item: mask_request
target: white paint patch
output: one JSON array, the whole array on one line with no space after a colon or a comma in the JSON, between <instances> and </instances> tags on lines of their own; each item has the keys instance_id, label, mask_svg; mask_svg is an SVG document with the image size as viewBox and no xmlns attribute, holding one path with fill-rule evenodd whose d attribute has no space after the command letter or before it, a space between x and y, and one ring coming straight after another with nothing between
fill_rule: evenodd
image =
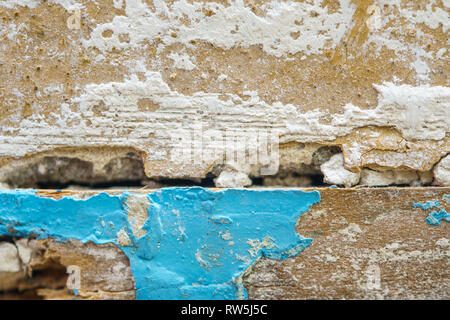
<instances>
[{"instance_id":1,"label":"white paint patch","mask_svg":"<svg viewBox=\"0 0 450 320\"><path fill-rule=\"evenodd\" d=\"M79 9L83 8L83 4L82 6L78 1L74 0L49 0L50 3L52 3L60 5L65 9L68 11Z\"/></svg>"},{"instance_id":2,"label":"white paint patch","mask_svg":"<svg viewBox=\"0 0 450 320\"><path fill-rule=\"evenodd\" d=\"M129 267L123 263L122 262L118 262L120 263L114 265L112 269L115 274L122 273L122 272L126 272Z\"/></svg>"},{"instance_id":3,"label":"white paint patch","mask_svg":"<svg viewBox=\"0 0 450 320\"><path fill-rule=\"evenodd\" d=\"M230 2L228 6L213 2L190 2L182 0L169 4L162 0L154 0L154 12L144 3L140 0L126 0L126 16L116 16L112 22L99 25L92 31L90 38L84 41L85 47L95 47L102 51L110 51L113 47L122 49L140 47L145 40L161 39L164 45L179 43L189 46L191 40L203 40L225 49L229 49L235 46L248 47L252 45L261 45L266 53L279 57L289 53L321 54L324 49L330 49L336 47L352 24L352 19L355 9L350 0L339 0L340 7L337 12L329 13L328 8L322 6L322 0L314 0L310 2L272 1L262 5L262 9L266 11L266 15L262 17L257 15L240 0ZM118 34L128 34L130 43L121 43ZM106 39L101 36L105 30L113 31L112 37ZM295 40L290 34L300 32L300 36ZM204 11L212 11L212 15L206 16ZM187 18L189 22L185 24L180 20Z\"/></svg>"},{"instance_id":4,"label":"white paint patch","mask_svg":"<svg viewBox=\"0 0 450 320\"><path fill-rule=\"evenodd\" d=\"M427 54L423 49L416 49L415 51L414 49L416 60L409 65L416 71L417 77L417 79L423 82L429 81L430 79L429 74L431 71L430 67L428 65L424 59L425 58L431 59L433 58L431 54Z\"/></svg>"},{"instance_id":5,"label":"white paint patch","mask_svg":"<svg viewBox=\"0 0 450 320\"><path fill-rule=\"evenodd\" d=\"M303 142L317 142L330 141L349 134L356 128L368 126L395 127L407 140L442 140L450 129L450 88L438 86L422 86L396 85L390 82L375 86L379 94L378 106L374 109L365 110L351 104L344 105L342 113L333 115L319 109L306 112L299 106L277 102L270 105L257 96L257 92L244 92L245 98L231 94L197 92L189 96L174 91L164 82L160 73L147 71L142 81L135 74L122 82L114 82L86 85L81 95L61 105L60 111L51 114L46 120L36 112L31 116L12 124L1 123L3 135L0 135L0 156L18 157L63 146L101 146L108 145L134 147L147 153L147 161L164 161L168 166L151 166L151 174L157 176L182 176L201 177L213 162L220 163L225 150L225 144L218 143L215 139L227 132L239 133L240 138L233 147L238 151L245 149L257 131L280 134L280 143L292 141ZM187 136L203 138L203 149L209 151L201 164L193 164L192 154L179 153L181 147L190 150L190 145L180 145L179 139ZM357 145L346 153L345 166L357 167L362 156L361 150ZM141 111L137 103L142 99L149 99L159 108L155 111ZM426 150L407 163L409 167L415 168L429 156ZM398 160L395 154L382 159L392 158L398 166L405 165L404 158ZM107 108L94 117L94 111L103 103Z\"/></svg>"},{"instance_id":6,"label":"white paint patch","mask_svg":"<svg viewBox=\"0 0 450 320\"><path fill-rule=\"evenodd\" d=\"M333 263L339 260L339 258L331 255L330 254L326 254L321 256L324 257L324 261L326 262L330 262Z\"/></svg>"},{"instance_id":7,"label":"white paint patch","mask_svg":"<svg viewBox=\"0 0 450 320\"><path fill-rule=\"evenodd\" d=\"M44 94L48 95L55 94L55 93L58 94L62 93L64 90L64 85L62 84L57 84L59 85L54 85L48 86L44 88L43 89Z\"/></svg>"},{"instance_id":8,"label":"white paint patch","mask_svg":"<svg viewBox=\"0 0 450 320\"><path fill-rule=\"evenodd\" d=\"M443 58L447 51L447 49L446 48L442 48L438 50L436 54L436 58L441 59Z\"/></svg>"},{"instance_id":9,"label":"white paint patch","mask_svg":"<svg viewBox=\"0 0 450 320\"><path fill-rule=\"evenodd\" d=\"M365 43L363 52L369 49L369 45L374 44L376 47L376 52L379 54L382 48L394 51L396 55L395 60L400 61L408 61L412 56L415 59L409 64L416 72L417 83L425 83L430 80L429 73L432 71L427 62L433 59L433 51L428 52L423 49L426 45L417 44L421 41L428 41L426 31L423 26L433 29L437 29L442 28L444 35L448 31L450 24L450 16L448 12L438 7L435 0L428 1L424 10L419 10L412 4L402 4L401 1L381 0L376 0L372 6L382 8L381 14L378 18L378 28L369 33L368 39ZM411 42L404 37L410 35L415 36L417 41ZM442 56L436 53L435 57L439 60ZM402 21L406 21L404 25L399 24ZM445 47L447 44L441 44ZM384 8L390 8L385 10Z\"/></svg>"},{"instance_id":10,"label":"white paint patch","mask_svg":"<svg viewBox=\"0 0 450 320\"><path fill-rule=\"evenodd\" d=\"M3 1L0 1L0 6L3 7L10 9L12 9L18 6L25 6L31 8L35 8L40 2L40 0L7 0Z\"/></svg>"},{"instance_id":11,"label":"white paint patch","mask_svg":"<svg viewBox=\"0 0 450 320\"><path fill-rule=\"evenodd\" d=\"M378 105L376 109L372 110L363 110L350 104L346 105L344 114L336 119L335 124L343 123L358 119L360 126L370 125L381 126L393 126L401 132L404 138L412 140L439 140L443 139L448 131L450 124L450 88L448 87L423 85L423 86L397 85L387 82L381 85L373 85L379 94Z\"/></svg>"},{"instance_id":12,"label":"white paint patch","mask_svg":"<svg viewBox=\"0 0 450 320\"><path fill-rule=\"evenodd\" d=\"M328 214L327 210L313 210L309 212L311 216L315 219L322 219L327 217L328 215Z\"/></svg>"},{"instance_id":13,"label":"white paint patch","mask_svg":"<svg viewBox=\"0 0 450 320\"><path fill-rule=\"evenodd\" d=\"M168 55L169 56L167 57L174 61L174 67L176 68L190 71L196 68L197 66L191 61L191 57L185 53L180 54L175 52L173 52Z\"/></svg>"},{"instance_id":14,"label":"white paint patch","mask_svg":"<svg viewBox=\"0 0 450 320\"><path fill-rule=\"evenodd\" d=\"M428 0L425 10L418 10L411 5L411 8L405 7L401 8L400 11L402 17L406 18L406 20L416 25L424 23L428 28L435 29L442 27L445 34L450 26L450 16L448 12L438 7L437 6L436 0Z\"/></svg>"},{"instance_id":15,"label":"white paint patch","mask_svg":"<svg viewBox=\"0 0 450 320\"><path fill-rule=\"evenodd\" d=\"M26 34L29 30L29 26L25 23L21 23L17 25L14 23L10 23L5 27L3 27L2 33L6 33L6 35L9 40L16 41L20 43L24 42L19 38L19 34L24 39Z\"/></svg>"},{"instance_id":16,"label":"white paint patch","mask_svg":"<svg viewBox=\"0 0 450 320\"><path fill-rule=\"evenodd\" d=\"M217 81L221 82L227 79L228 77L227 75L223 74L222 74L217 77Z\"/></svg>"},{"instance_id":17,"label":"white paint patch","mask_svg":"<svg viewBox=\"0 0 450 320\"><path fill-rule=\"evenodd\" d=\"M123 7L123 0L113 0L113 4L114 8L118 9L122 9Z\"/></svg>"}]
</instances>

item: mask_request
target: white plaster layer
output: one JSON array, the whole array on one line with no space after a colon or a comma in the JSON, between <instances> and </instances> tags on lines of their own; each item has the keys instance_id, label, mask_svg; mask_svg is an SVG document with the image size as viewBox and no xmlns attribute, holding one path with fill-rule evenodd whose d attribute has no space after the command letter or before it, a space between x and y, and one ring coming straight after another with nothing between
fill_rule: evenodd
<instances>
[{"instance_id":1,"label":"white plaster layer","mask_svg":"<svg viewBox=\"0 0 450 320\"><path fill-rule=\"evenodd\" d=\"M401 132L404 138L412 140L439 140L443 139L448 131L450 120L449 114L450 110L450 87L434 86L430 86L426 85L422 86L398 85L391 83L385 83L381 85L374 84L374 88L378 91L379 95L377 108L372 110L363 110L350 104L346 105L343 116L336 116L334 123L338 125L342 122L343 125L356 121L360 122L361 126L367 125L384 126L393 126Z\"/></svg>"},{"instance_id":2,"label":"white plaster layer","mask_svg":"<svg viewBox=\"0 0 450 320\"><path fill-rule=\"evenodd\" d=\"M442 48L437 51L426 49L426 46L421 44L421 41L430 41L426 34L427 28L434 29L442 29L443 33L447 33L450 26L450 18L449 11L438 8L436 0L430 0L425 7L417 8L413 2L402 3L402 1L397 0L393 1L389 0L376 0L372 5L377 11L376 28L369 28L370 32L367 41L364 42L362 53L365 54L366 50L369 50L370 46L375 45L377 55L383 49L387 49L395 52L395 61L411 61L410 66L416 73L416 83L427 83L430 79L430 73L434 71L430 68L429 63L435 58L442 59ZM414 36L416 41L408 41L406 37ZM404 24L396 23L392 24L392 21L404 21Z\"/></svg>"},{"instance_id":3,"label":"white plaster layer","mask_svg":"<svg viewBox=\"0 0 450 320\"><path fill-rule=\"evenodd\" d=\"M91 32L90 37L83 42L86 47L95 47L104 52L109 51L113 48L133 48L140 47L145 40L161 39L164 45L179 43L189 46L191 40L203 40L225 49L229 49L235 46L247 47L253 45L261 45L266 52L277 57L290 53L304 52L306 54L321 54L323 49L329 49L337 46L351 25L355 9L350 0L340 0L340 9L336 12L330 13L327 7L322 7L322 0L315 0L310 2L272 1L262 5L262 9L266 11L266 15L262 17L255 14L242 0L230 1L228 6L213 2L189 2L185 0L176 1L171 5L161 0L153 0L155 11L151 10L147 5L140 0L125 0L126 16L117 16L109 23L99 25ZM128 34L130 43L122 43L119 39L119 34ZM104 38L101 34L107 30L113 31L112 37ZM300 36L296 40L290 34L300 32ZM181 19L188 19L189 23L183 23ZM205 11L213 13L206 16Z\"/></svg>"},{"instance_id":4,"label":"white plaster layer","mask_svg":"<svg viewBox=\"0 0 450 320\"><path fill-rule=\"evenodd\" d=\"M190 71L196 68L196 65L191 61L191 57L185 53L180 54L176 52L173 52L167 56L172 60L173 60L174 67L181 69Z\"/></svg>"},{"instance_id":5,"label":"white plaster layer","mask_svg":"<svg viewBox=\"0 0 450 320\"><path fill-rule=\"evenodd\" d=\"M302 111L302 107L278 102L269 104L259 98L256 92L244 92L245 99L235 94L226 94L197 92L190 96L184 95L172 90L163 80L160 73L147 71L142 81L134 75L123 82L115 82L86 85L81 95L60 106L60 111L45 119L37 113L12 125L0 124L0 156L17 157L62 146L131 146L147 153L147 161L171 161L165 166L153 166L154 175L169 176L177 175L196 177L202 176L212 163L220 163L225 149L243 150L252 141L257 131L279 136L281 143L290 141L307 142L317 142L330 141L349 134L356 128L368 126L395 127L406 140L439 140L444 138L450 127L450 87L396 85L389 83L374 86L379 93L378 106L374 109L364 110L350 104L345 105L343 114L331 115L324 110ZM190 136L194 142L199 137L206 154L194 165L191 150L195 145L181 145L190 152L180 152L180 140ZM361 150L357 146L346 151L346 166L353 167L358 165ZM219 135L230 131L241 137L231 146L217 141ZM153 111L141 111L137 103L142 99L149 99L159 108ZM427 149L417 153L407 165L412 168L421 161L420 157L427 157ZM406 165L400 156L397 166ZM107 106L106 110L96 110L103 104ZM392 154L394 161L398 154ZM174 167L174 162L180 166Z\"/></svg>"}]
</instances>

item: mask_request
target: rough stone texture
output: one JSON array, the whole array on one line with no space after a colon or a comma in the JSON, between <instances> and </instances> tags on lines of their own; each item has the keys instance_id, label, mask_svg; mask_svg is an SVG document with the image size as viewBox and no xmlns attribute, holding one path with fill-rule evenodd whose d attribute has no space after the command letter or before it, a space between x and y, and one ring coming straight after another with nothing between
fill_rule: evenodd
<instances>
[{"instance_id":1,"label":"rough stone texture","mask_svg":"<svg viewBox=\"0 0 450 320\"><path fill-rule=\"evenodd\" d=\"M116 182L120 185L120 182L141 181L146 179L141 156L130 148L123 148L103 147L101 148L95 148L59 149L43 154L38 154L25 158L16 160L11 162L6 166L0 167L0 176L5 184L11 187L34 188L38 188L42 185L52 185L61 186L73 184L90 186L100 183Z\"/></svg>"},{"instance_id":2,"label":"rough stone texture","mask_svg":"<svg viewBox=\"0 0 450 320\"><path fill-rule=\"evenodd\" d=\"M435 167L433 171L434 171L434 176L436 177L435 182L437 185L446 186L450 186L450 156L447 156L441 160Z\"/></svg>"},{"instance_id":3,"label":"rough stone texture","mask_svg":"<svg viewBox=\"0 0 450 320\"><path fill-rule=\"evenodd\" d=\"M22 259L24 250L28 250L29 259L26 263L23 259L16 272L0 270L0 299L19 298L26 298L30 294L32 298L41 299L131 299L135 299L134 282L128 260L124 253L117 247L113 245L96 245L91 243L83 244L77 241L72 241L68 243L59 243L52 240L37 240L17 239L14 244L7 242L0 242L0 248L6 245L14 248L18 259L16 245L19 250L19 254ZM78 292L78 296L74 295L73 290L67 289L68 267L75 266L80 268L81 288ZM1 259L0 269L8 265Z\"/></svg>"},{"instance_id":4,"label":"rough stone texture","mask_svg":"<svg viewBox=\"0 0 450 320\"><path fill-rule=\"evenodd\" d=\"M203 178L213 179L219 187L243 187L260 178L262 186L309 186L324 183L352 186L420 185L449 186L450 102L448 51L449 2L440 0L322 0L294 1L96 0L2 0L0 8L0 189L23 187L84 187L134 184L164 187L170 179L187 179L201 185ZM244 281L251 298L406 298L449 299L448 224L428 226L423 211L410 207L413 201L440 200L449 188L401 189L391 188L363 189L347 190L321 189L323 201L299 219L298 231L306 236L314 232L314 244L298 257L280 263L263 259ZM81 264L87 273L78 296L85 299L134 298L133 281L125 255L114 246L17 239L0 240L0 289L5 297L77 298L65 288L66 268L72 263ZM129 203L133 235L142 236L145 213L139 200ZM381 272L380 289L367 286L367 272ZM57 197L69 194L84 198L97 191L65 192L58 195L40 191L39 195ZM121 244L130 240L122 236Z\"/></svg>"},{"instance_id":5,"label":"rough stone texture","mask_svg":"<svg viewBox=\"0 0 450 320\"><path fill-rule=\"evenodd\" d=\"M0 77L3 81L0 87L0 136L0 182L21 180L17 162L41 158L30 167L41 165L40 175L52 178L53 171L77 165L84 168L78 182L118 179L114 175L127 165L135 156L123 158L125 148L141 156L147 177L204 177L217 165L234 161L225 151L245 149L247 141L265 149L261 141L251 142L256 132L280 137L280 153L294 143L338 146L342 149L346 169L357 172L363 167L408 170L427 172L449 152L449 106L447 34L450 20L448 1L319 0L309 1L176 1L149 0L49 1L30 0L26 2L7 0L0 2ZM57 165L54 154L71 147L75 155ZM263 156L252 162L254 171L272 161ZM191 154L198 137L203 138L202 154ZM236 138L235 146L224 146L225 135ZM140 178L142 174L122 171L122 175ZM298 167L304 164L299 158L293 163ZM112 148L106 158L104 146ZM96 152L89 153L79 148L90 148Z\"/></svg>"},{"instance_id":6,"label":"rough stone texture","mask_svg":"<svg viewBox=\"0 0 450 320\"><path fill-rule=\"evenodd\" d=\"M415 202L440 201L442 210L450 211L450 202L443 197L450 193L450 188L361 188L347 189L325 188L319 189L322 200L298 218L296 231L303 236L313 238L313 243L297 256L281 261L274 261L263 258L243 280L251 299L448 299L450 292L450 279L448 271L448 263L450 254L449 239L449 224L443 221L437 226L429 225L426 221L428 210L412 207ZM9 288L0 297L7 298L23 298L32 293L32 297L55 299L73 299L77 298L94 299L131 299L135 297L134 282L127 259L120 249L112 245L82 244L76 241L69 243L58 243L51 240L21 240L15 241L20 253L20 245L31 250L30 261L24 264L20 272L0 273L0 288ZM66 267L77 264L82 270L81 287L76 298L71 290L65 289ZM81 198L87 198L93 192L70 192L72 196L77 195ZM42 192L40 196L55 197L62 193ZM369 278L379 272L379 283ZM13 244L7 243L17 252Z\"/></svg>"},{"instance_id":7,"label":"rough stone texture","mask_svg":"<svg viewBox=\"0 0 450 320\"><path fill-rule=\"evenodd\" d=\"M395 171L391 170L378 171L369 169L363 169L361 173L361 177L360 184L366 186L386 186L395 184L400 185L409 185L419 182L420 178L417 172L404 170L399 170Z\"/></svg>"}]
</instances>

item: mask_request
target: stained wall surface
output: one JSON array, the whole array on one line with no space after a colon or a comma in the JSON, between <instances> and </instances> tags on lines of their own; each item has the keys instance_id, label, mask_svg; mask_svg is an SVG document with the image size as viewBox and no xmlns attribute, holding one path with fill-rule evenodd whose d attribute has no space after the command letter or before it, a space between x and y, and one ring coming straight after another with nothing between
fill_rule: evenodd
<instances>
[{"instance_id":1,"label":"stained wall surface","mask_svg":"<svg viewBox=\"0 0 450 320\"><path fill-rule=\"evenodd\" d=\"M0 0L0 298L134 299L163 298L292 299L448 299L450 287L448 269L449 245L448 235L450 180L449 0L216 0ZM82 272L81 283L72 283L69 270ZM189 184L197 187L177 188Z\"/></svg>"},{"instance_id":2,"label":"stained wall surface","mask_svg":"<svg viewBox=\"0 0 450 320\"><path fill-rule=\"evenodd\" d=\"M147 177L205 177L216 166L232 163L237 171L258 176L258 170L272 160L265 157L244 161L230 157L231 150L246 152L246 140L263 149L268 136L277 138L281 152L294 143L332 145L342 148L345 169L358 173L364 167L384 172L391 169L429 173L449 152L448 130L449 126L448 51L449 1L360 1L356 0L316 1L105 1L10 0L0 2L1 27L0 74L1 78L0 155L3 160L3 181L8 180L8 169L17 163L11 159L61 152L69 154L84 147L93 148L95 155L87 159L101 170L104 161L120 155L124 148L131 148L141 156ZM434 179L437 184L448 185L448 165ZM370 177L362 183L376 184ZM112 153L102 148L118 147Z\"/></svg>"}]
</instances>

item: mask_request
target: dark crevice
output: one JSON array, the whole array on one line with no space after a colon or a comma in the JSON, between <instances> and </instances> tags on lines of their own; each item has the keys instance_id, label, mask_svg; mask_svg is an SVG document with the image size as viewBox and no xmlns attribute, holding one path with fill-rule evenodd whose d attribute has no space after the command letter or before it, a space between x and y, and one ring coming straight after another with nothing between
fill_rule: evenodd
<instances>
[{"instance_id":1,"label":"dark crevice","mask_svg":"<svg viewBox=\"0 0 450 320\"><path fill-rule=\"evenodd\" d=\"M37 183L37 189L66 189L72 187L79 187L93 189L105 189L117 187L118 188L162 187L187 187L192 186L211 187L215 186L213 178L205 178L198 181L187 179L160 179L138 180L132 180L112 181L92 183L78 183L75 181L70 181L65 183L61 183L57 181L49 181Z\"/></svg>"},{"instance_id":2,"label":"dark crevice","mask_svg":"<svg viewBox=\"0 0 450 320\"><path fill-rule=\"evenodd\" d=\"M32 255L42 256L41 262L29 264L22 262L20 255L21 265L21 270L10 274L0 272L0 280L2 283L0 286L0 300L26 299L39 300L44 299L38 293L38 289L43 289L60 290L65 288L66 283L68 276L65 266L55 259L46 259L43 251L35 251ZM0 243L5 242L10 243L17 247L16 242L20 238L2 235L0 238Z\"/></svg>"},{"instance_id":3,"label":"dark crevice","mask_svg":"<svg viewBox=\"0 0 450 320\"><path fill-rule=\"evenodd\" d=\"M32 270L32 275L28 280L34 280L38 279L40 283L41 282L47 280L51 280L51 289L61 289L65 288L65 286L68 276L67 271L65 266L58 261L52 259L46 261L45 265L41 266Z\"/></svg>"},{"instance_id":4,"label":"dark crevice","mask_svg":"<svg viewBox=\"0 0 450 320\"><path fill-rule=\"evenodd\" d=\"M264 182L264 179L261 177L251 177L253 187L254 186L262 186Z\"/></svg>"},{"instance_id":5,"label":"dark crevice","mask_svg":"<svg viewBox=\"0 0 450 320\"><path fill-rule=\"evenodd\" d=\"M10 170L3 179L3 183L5 183L11 188L56 189L84 188L93 189L124 188L145 188L176 187L191 186L214 187L214 179L217 174L209 173L204 179L177 178L173 179L161 177L150 179L146 176L142 159L139 155L130 152L125 157L114 158L110 159L107 164L100 169L94 170L94 163L73 157L62 156L61 157L49 156L44 156L37 159L14 166L14 170Z\"/></svg>"},{"instance_id":6,"label":"dark crevice","mask_svg":"<svg viewBox=\"0 0 450 320\"><path fill-rule=\"evenodd\" d=\"M23 277L16 279L13 287L3 291L0 290L0 300L21 299L27 299L40 300L44 298L38 294L38 289L62 290L66 288L66 284L68 276L66 271L66 267L59 262L53 259L45 259L40 265L34 265L30 275L24 271Z\"/></svg>"},{"instance_id":7,"label":"dark crevice","mask_svg":"<svg viewBox=\"0 0 450 320\"><path fill-rule=\"evenodd\" d=\"M312 165L318 169L319 169L320 165L330 160L330 158L334 155L342 152L341 148L338 146L322 146L315 151L312 156Z\"/></svg>"},{"instance_id":8,"label":"dark crevice","mask_svg":"<svg viewBox=\"0 0 450 320\"><path fill-rule=\"evenodd\" d=\"M147 179L145 174L143 162L141 157L135 153L129 152L124 156L110 159L103 167L96 168L92 162L69 156L43 156L25 161L12 162L9 169L4 169L1 173L1 180L12 188L64 189L70 186L76 186L92 188L107 188L113 186L135 187L144 186L143 180Z\"/></svg>"},{"instance_id":9,"label":"dark crevice","mask_svg":"<svg viewBox=\"0 0 450 320\"><path fill-rule=\"evenodd\" d=\"M37 182L35 186L39 189L64 189L75 186L79 187L83 187L93 189L105 189L115 187L125 187L123 188L132 187L144 187L146 184L141 180L123 180L121 181L110 181L87 183L82 183L75 181L71 181L63 183L57 181L53 181Z\"/></svg>"},{"instance_id":10,"label":"dark crevice","mask_svg":"<svg viewBox=\"0 0 450 320\"><path fill-rule=\"evenodd\" d=\"M215 186L213 178L204 178L199 181L197 181L186 179L159 179L155 181L165 187L173 187L194 186L209 187L213 187Z\"/></svg>"},{"instance_id":11,"label":"dark crevice","mask_svg":"<svg viewBox=\"0 0 450 320\"><path fill-rule=\"evenodd\" d=\"M10 236L0 235L0 242L6 242L11 243L15 245L15 243L14 238Z\"/></svg>"},{"instance_id":12,"label":"dark crevice","mask_svg":"<svg viewBox=\"0 0 450 320\"><path fill-rule=\"evenodd\" d=\"M323 178L324 180L324 176L321 174L314 174L316 175L311 175L310 177L312 181L312 186L315 187L320 187L329 186L329 184L324 183Z\"/></svg>"},{"instance_id":13,"label":"dark crevice","mask_svg":"<svg viewBox=\"0 0 450 320\"><path fill-rule=\"evenodd\" d=\"M300 174L296 172L287 172L285 171L280 174L260 177L251 177L252 182L252 186L279 187L326 187L330 185L323 183L323 175L319 173L306 175Z\"/></svg>"},{"instance_id":14,"label":"dark crevice","mask_svg":"<svg viewBox=\"0 0 450 320\"><path fill-rule=\"evenodd\" d=\"M168 187L188 187L197 186L209 188L215 187L215 180L227 166L222 164L215 165L205 178L184 177L180 178L156 177L148 178L145 173L142 156L137 152L127 152L120 155L111 156L109 153L105 162L103 158L103 165L82 159L74 154L53 156L47 155L42 155L26 160L18 160L9 164L9 168L0 170L0 182L12 188L53 189L119 189L123 188L136 189L144 188L149 189ZM307 163L285 163L280 166L277 174L270 176L250 176L252 186L275 187L326 187L331 186L323 182L323 175L321 171L321 165L328 161L333 155L343 152L339 146L321 146L313 152L311 161ZM418 183L422 186L426 186L431 183ZM395 185L399 187L408 187L411 185Z\"/></svg>"}]
</instances>

